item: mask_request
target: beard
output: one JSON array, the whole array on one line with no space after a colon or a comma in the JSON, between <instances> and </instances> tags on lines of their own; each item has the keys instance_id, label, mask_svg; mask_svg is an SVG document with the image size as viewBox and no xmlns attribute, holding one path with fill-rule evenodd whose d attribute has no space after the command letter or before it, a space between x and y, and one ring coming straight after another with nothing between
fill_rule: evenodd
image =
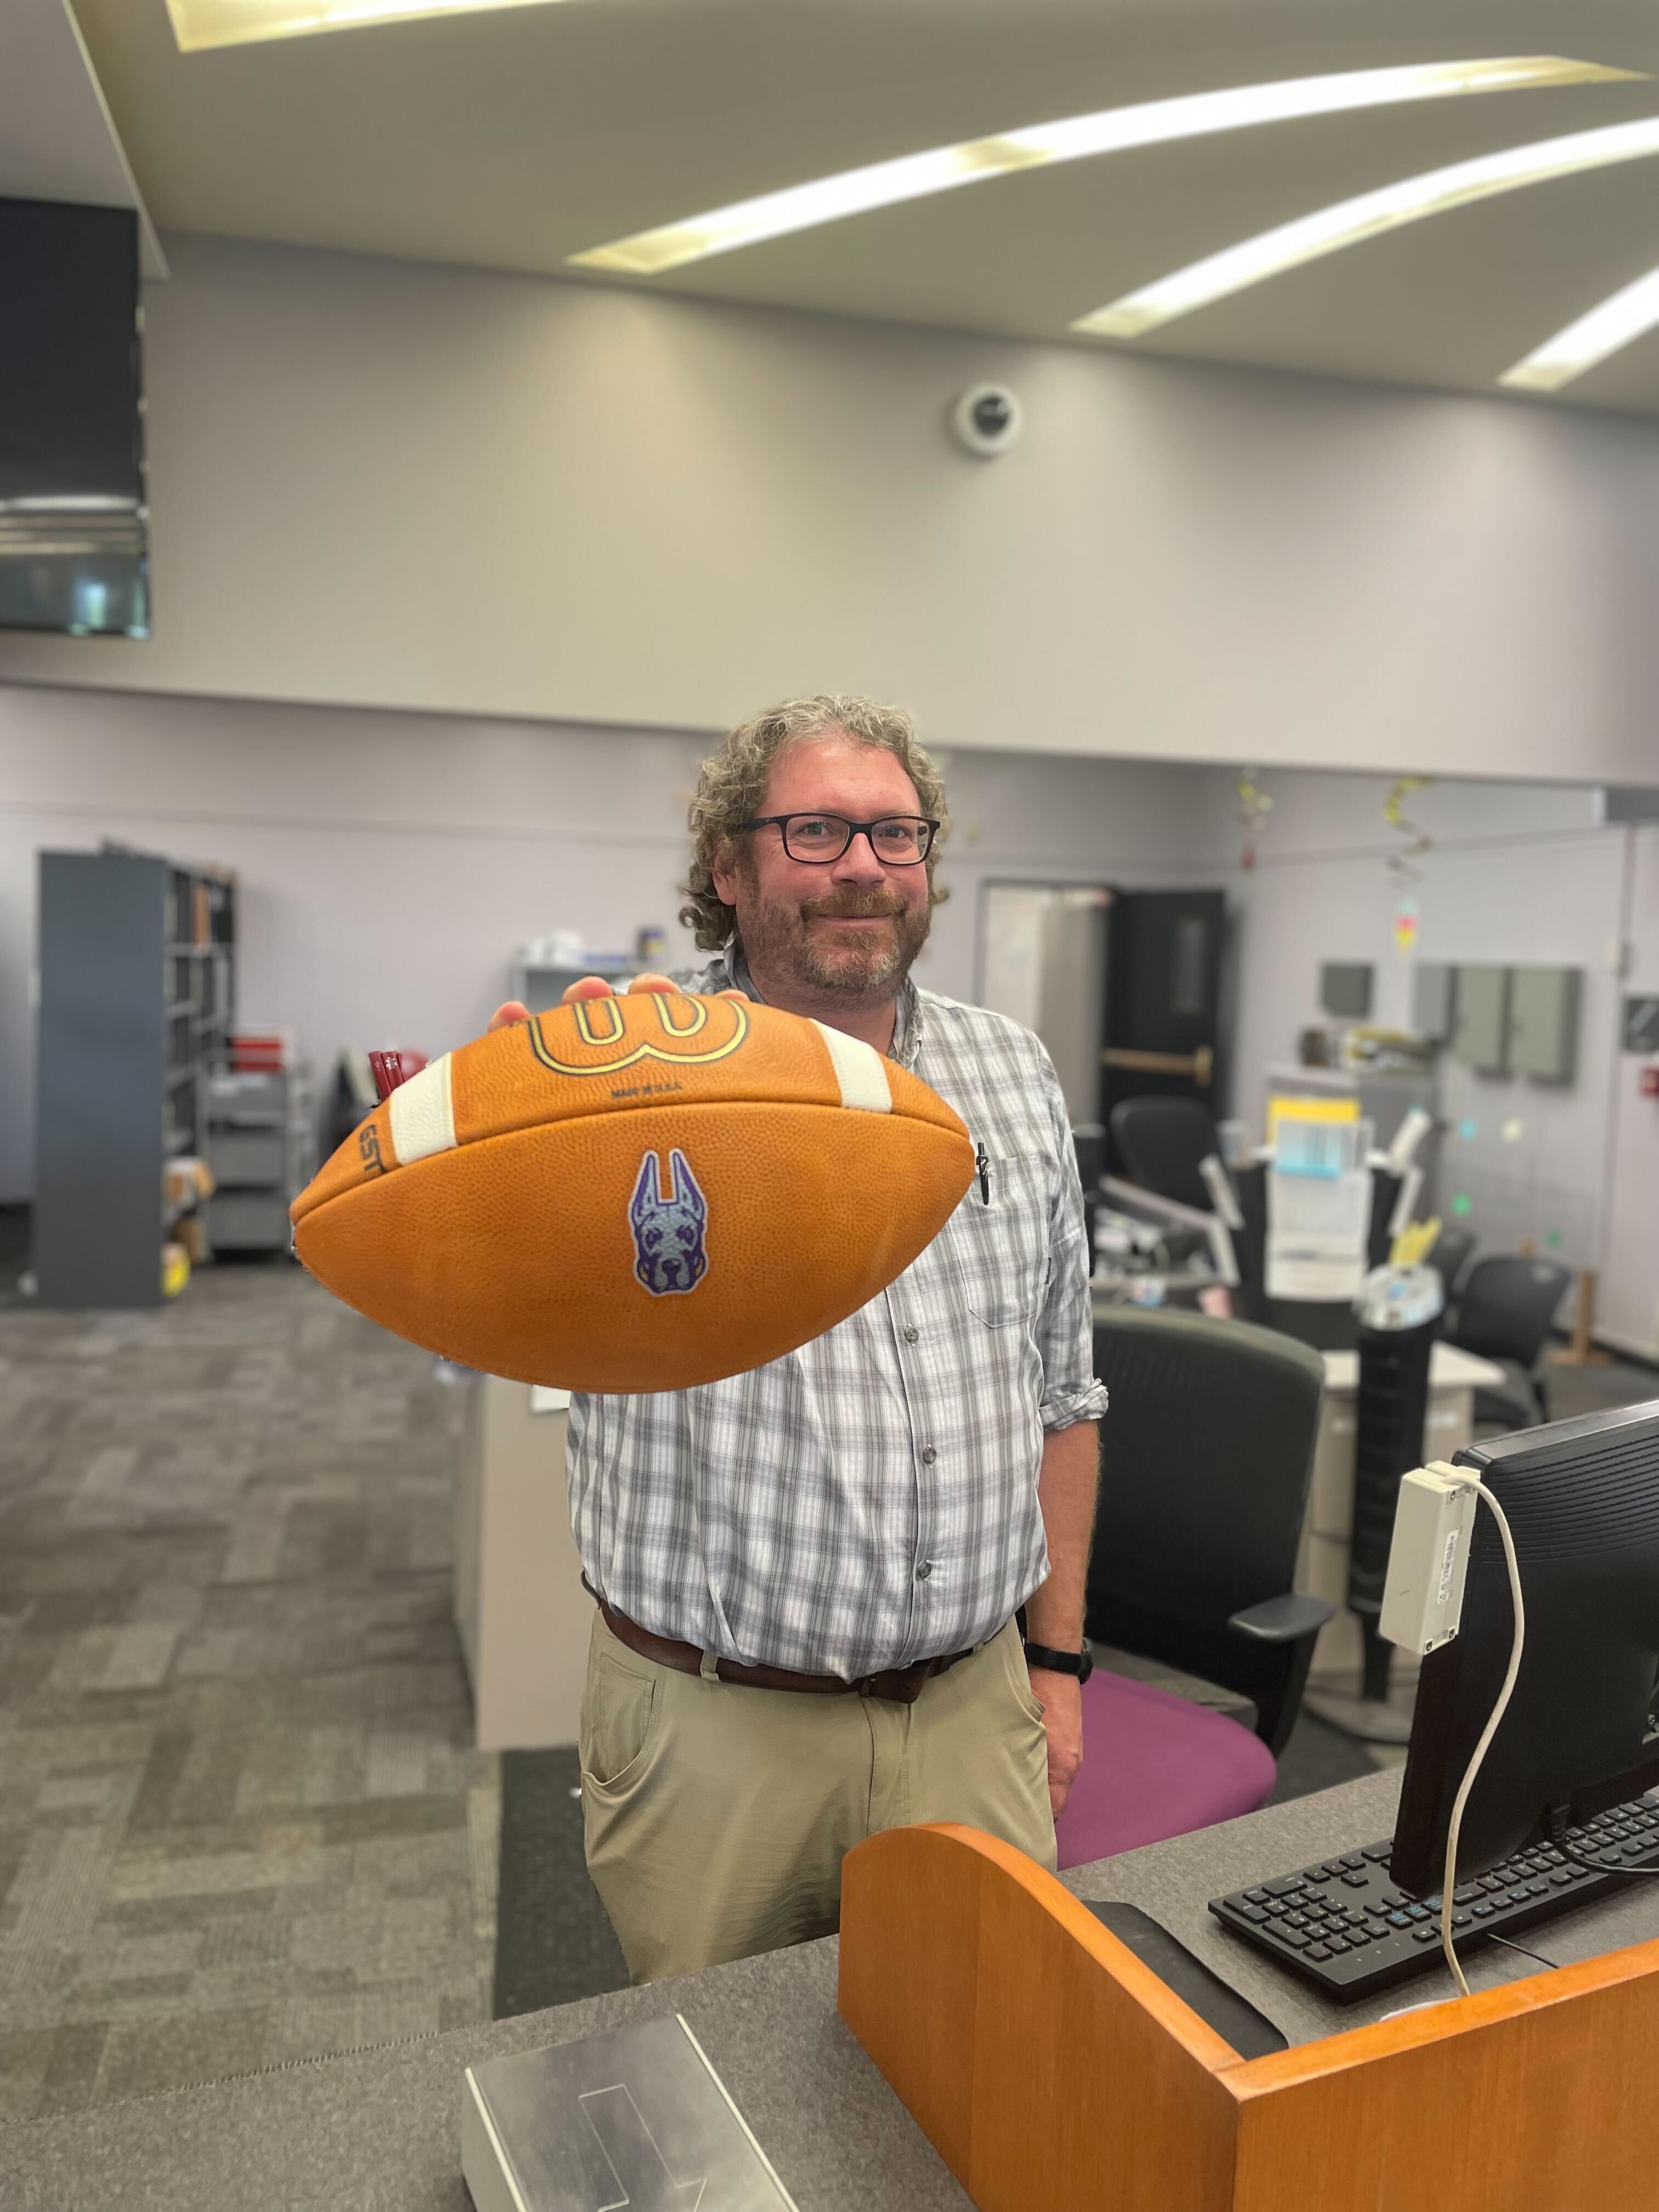
<instances>
[{"instance_id":1,"label":"beard","mask_svg":"<svg viewBox=\"0 0 1659 2212\"><path fill-rule=\"evenodd\" d=\"M931 907L910 907L890 890L843 890L799 903L761 898L751 873L749 887L757 894L741 922L741 943L747 961L811 989L848 999L887 999L896 994L926 942L931 926ZM841 938L823 925L837 915L850 918L886 917L890 926L882 930L861 929Z\"/></svg>"}]
</instances>

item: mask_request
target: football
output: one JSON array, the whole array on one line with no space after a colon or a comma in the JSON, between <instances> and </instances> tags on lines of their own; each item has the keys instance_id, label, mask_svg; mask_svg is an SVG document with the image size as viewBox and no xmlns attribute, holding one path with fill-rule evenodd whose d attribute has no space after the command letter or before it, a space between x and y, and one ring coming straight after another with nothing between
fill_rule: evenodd
<instances>
[{"instance_id":1,"label":"football","mask_svg":"<svg viewBox=\"0 0 1659 2212\"><path fill-rule=\"evenodd\" d=\"M337 1297L389 1329L459 1364L519 1380L611 1393L679 1389L741 1372L791 1351L844 1319L888 1285L936 1236L969 1185L975 1151L959 1116L924 1084L863 1042L821 1024L732 997L638 993L570 1005L497 1031L434 1060L392 1092L337 1150L291 1207L297 1256Z\"/></svg>"}]
</instances>

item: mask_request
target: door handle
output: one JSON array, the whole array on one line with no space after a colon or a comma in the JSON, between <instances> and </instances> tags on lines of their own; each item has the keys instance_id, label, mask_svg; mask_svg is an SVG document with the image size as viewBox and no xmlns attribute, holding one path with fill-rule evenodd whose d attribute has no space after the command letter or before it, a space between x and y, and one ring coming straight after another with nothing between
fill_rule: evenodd
<instances>
[{"instance_id":1,"label":"door handle","mask_svg":"<svg viewBox=\"0 0 1659 2212\"><path fill-rule=\"evenodd\" d=\"M1108 1047L1101 1054L1103 1066L1129 1072L1185 1076L1200 1088L1209 1087L1213 1070L1214 1049L1204 1045L1188 1055Z\"/></svg>"}]
</instances>

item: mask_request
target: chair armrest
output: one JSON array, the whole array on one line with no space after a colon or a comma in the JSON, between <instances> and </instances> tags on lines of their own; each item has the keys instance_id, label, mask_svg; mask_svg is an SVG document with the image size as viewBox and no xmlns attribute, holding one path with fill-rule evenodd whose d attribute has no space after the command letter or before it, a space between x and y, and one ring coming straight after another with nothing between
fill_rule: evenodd
<instances>
[{"instance_id":1,"label":"chair armrest","mask_svg":"<svg viewBox=\"0 0 1659 2212\"><path fill-rule=\"evenodd\" d=\"M1291 1643L1314 1633L1334 1616L1337 1607L1331 1602L1305 1593L1291 1592L1261 1601L1231 1615L1227 1624L1230 1628L1258 1641L1272 1644Z\"/></svg>"}]
</instances>

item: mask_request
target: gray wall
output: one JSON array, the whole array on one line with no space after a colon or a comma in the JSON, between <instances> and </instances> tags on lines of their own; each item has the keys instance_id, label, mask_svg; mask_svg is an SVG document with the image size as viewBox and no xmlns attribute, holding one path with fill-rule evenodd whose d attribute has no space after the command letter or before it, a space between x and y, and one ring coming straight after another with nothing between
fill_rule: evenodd
<instances>
[{"instance_id":1,"label":"gray wall","mask_svg":"<svg viewBox=\"0 0 1659 2212\"><path fill-rule=\"evenodd\" d=\"M1143 357L743 308L483 272L184 239L169 240L175 278L146 297L157 635L151 644L0 638L0 678L687 730L723 727L770 696L833 686L904 698L947 745L1535 777L1574 774L1638 781L1659 778L1649 720L1659 675L1659 425L1519 404L1195 367ZM1006 458L987 464L954 448L944 427L951 397L981 376L1009 378L1026 402L1026 435Z\"/></svg>"},{"instance_id":2,"label":"gray wall","mask_svg":"<svg viewBox=\"0 0 1659 2212\"><path fill-rule=\"evenodd\" d=\"M641 924L666 927L675 964L695 957L675 919L686 851L685 809L704 744L689 735L0 685L0 1199L32 1188L33 1024L29 1011L37 848L91 847L101 837L236 868L240 877L240 1017L291 1028L321 1070L341 1046L409 1045L433 1052L479 1032L507 988L509 958L522 939L565 925L582 927L589 943L629 947ZM1172 879L1194 772L1147 764L964 753L948 763L957 828L943 875L953 895L939 910L922 979L954 995L973 991L977 887L990 874L1155 883Z\"/></svg>"}]
</instances>

